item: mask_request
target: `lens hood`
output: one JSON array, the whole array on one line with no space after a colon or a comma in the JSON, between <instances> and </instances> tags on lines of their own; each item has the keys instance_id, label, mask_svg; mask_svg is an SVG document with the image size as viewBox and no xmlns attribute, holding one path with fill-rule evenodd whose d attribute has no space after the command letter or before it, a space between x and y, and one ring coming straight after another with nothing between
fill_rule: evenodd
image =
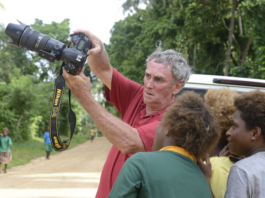
<instances>
[{"instance_id":1,"label":"lens hood","mask_svg":"<svg viewBox=\"0 0 265 198\"><path fill-rule=\"evenodd\" d=\"M19 47L19 43L22 35L23 35L24 30L28 27L29 27L29 26L19 21L17 21L21 24L17 24L9 23L7 27L6 28L5 32L12 40L12 42L7 42L10 44L16 47Z\"/></svg>"}]
</instances>

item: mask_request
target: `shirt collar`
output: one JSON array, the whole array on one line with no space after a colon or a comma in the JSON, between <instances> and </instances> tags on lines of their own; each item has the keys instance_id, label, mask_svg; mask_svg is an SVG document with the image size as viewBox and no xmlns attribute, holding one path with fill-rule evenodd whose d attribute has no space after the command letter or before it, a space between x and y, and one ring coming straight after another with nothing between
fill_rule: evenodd
<instances>
[{"instance_id":1,"label":"shirt collar","mask_svg":"<svg viewBox=\"0 0 265 198\"><path fill-rule=\"evenodd\" d=\"M174 146L169 146L165 147L159 150L162 151L166 150L175 152L185 156L189 158L196 163L197 163L196 159L194 155L189 153L188 151L180 147Z\"/></svg>"}]
</instances>

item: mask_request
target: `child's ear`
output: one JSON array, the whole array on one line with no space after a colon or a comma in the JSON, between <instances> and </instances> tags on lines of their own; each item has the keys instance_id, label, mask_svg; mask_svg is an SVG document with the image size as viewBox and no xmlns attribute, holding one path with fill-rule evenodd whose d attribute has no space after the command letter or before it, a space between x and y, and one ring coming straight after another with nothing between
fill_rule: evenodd
<instances>
[{"instance_id":1,"label":"child's ear","mask_svg":"<svg viewBox=\"0 0 265 198\"><path fill-rule=\"evenodd\" d=\"M256 140L260 138L261 136L263 139L261 132L261 128L257 126L253 128L253 135L252 140Z\"/></svg>"}]
</instances>

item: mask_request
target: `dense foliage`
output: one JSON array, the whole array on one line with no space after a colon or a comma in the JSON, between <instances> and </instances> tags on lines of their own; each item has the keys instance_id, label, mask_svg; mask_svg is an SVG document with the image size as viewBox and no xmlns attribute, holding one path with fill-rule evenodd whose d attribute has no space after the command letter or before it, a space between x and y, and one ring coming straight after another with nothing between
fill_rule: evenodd
<instances>
[{"instance_id":1,"label":"dense foliage","mask_svg":"<svg viewBox=\"0 0 265 198\"><path fill-rule=\"evenodd\" d=\"M131 79L141 83L144 75L145 60L147 56L159 47L165 50L170 48L182 52L192 67L194 73L241 76L244 77L265 78L264 69L265 71L265 24L262 22L265 16L265 0L167 0L160 1L158 0L143 1L127 0L122 7L126 10L131 9L131 14L123 20L116 22L111 31L110 43L107 48L112 65L125 75ZM146 4L146 9L138 9L141 2ZM228 72L225 73L227 55L228 53ZM231 43L228 36L231 35Z\"/></svg>"}]
</instances>

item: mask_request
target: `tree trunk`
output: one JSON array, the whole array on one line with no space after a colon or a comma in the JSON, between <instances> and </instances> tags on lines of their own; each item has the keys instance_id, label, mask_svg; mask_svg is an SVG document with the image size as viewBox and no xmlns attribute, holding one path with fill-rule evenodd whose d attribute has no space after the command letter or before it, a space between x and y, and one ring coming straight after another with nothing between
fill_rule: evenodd
<instances>
[{"instance_id":1,"label":"tree trunk","mask_svg":"<svg viewBox=\"0 0 265 198\"><path fill-rule=\"evenodd\" d=\"M22 119L24 115L24 111L20 116L18 120L17 127L17 133L19 131L19 127Z\"/></svg>"},{"instance_id":2,"label":"tree trunk","mask_svg":"<svg viewBox=\"0 0 265 198\"><path fill-rule=\"evenodd\" d=\"M238 9L238 21L239 27L240 35L243 35L242 20L240 12L240 9Z\"/></svg>"},{"instance_id":3,"label":"tree trunk","mask_svg":"<svg viewBox=\"0 0 265 198\"><path fill-rule=\"evenodd\" d=\"M193 62L194 70L195 72L196 64L196 56L197 50L197 46L195 43L193 54Z\"/></svg>"},{"instance_id":4,"label":"tree trunk","mask_svg":"<svg viewBox=\"0 0 265 198\"><path fill-rule=\"evenodd\" d=\"M137 6L134 6L135 11L138 13L139 13L139 10Z\"/></svg>"},{"instance_id":5,"label":"tree trunk","mask_svg":"<svg viewBox=\"0 0 265 198\"><path fill-rule=\"evenodd\" d=\"M151 16L150 11L148 5L146 8L149 18L151 18Z\"/></svg>"},{"instance_id":6,"label":"tree trunk","mask_svg":"<svg viewBox=\"0 0 265 198\"><path fill-rule=\"evenodd\" d=\"M247 54L249 50L250 44L251 46L252 38L252 34L251 34L248 40L248 42L243 54L240 62L240 67L242 67L246 59Z\"/></svg>"},{"instance_id":7,"label":"tree trunk","mask_svg":"<svg viewBox=\"0 0 265 198\"><path fill-rule=\"evenodd\" d=\"M229 66L231 50L233 36L234 28L235 11L237 2L237 0L233 0L233 4L231 14L230 26L229 31L228 46L226 58L225 65L225 76L228 76L229 70Z\"/></svg>"}]
</instances>

